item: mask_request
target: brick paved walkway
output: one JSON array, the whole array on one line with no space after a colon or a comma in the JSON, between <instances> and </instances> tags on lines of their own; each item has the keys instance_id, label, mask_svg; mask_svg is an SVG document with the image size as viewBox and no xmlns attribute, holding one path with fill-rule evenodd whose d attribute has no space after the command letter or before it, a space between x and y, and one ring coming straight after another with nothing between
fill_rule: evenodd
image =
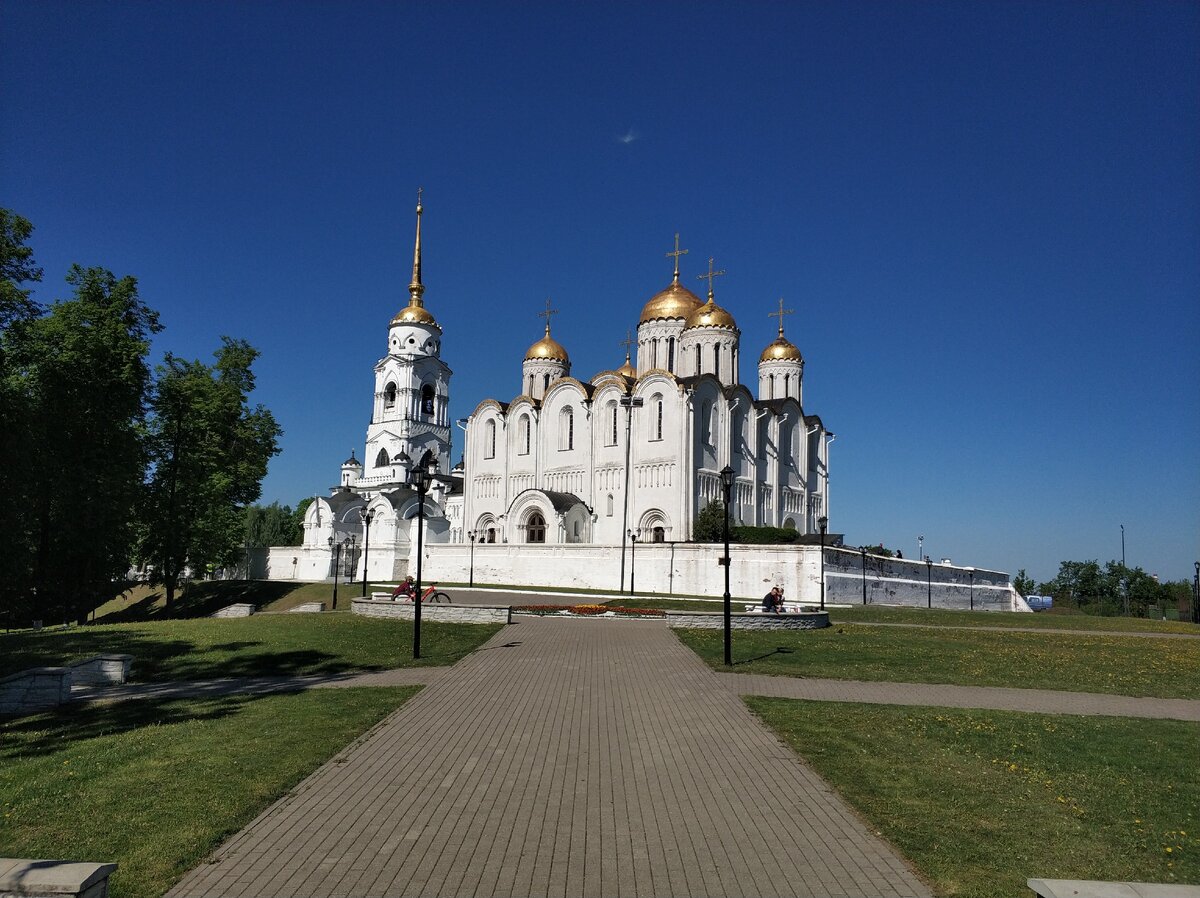
<instances>
[{"instance_id":1,"label":"brick paved walkway","mask_svg":"<svg viewBox=\"0 0 1200 898\"><path fill-rule=\"evenodd\" d=\"M207 896L564 895L572 896L731 895L924 896L930 894L894 852L869 832L824 782L756 720L717 675L658 623L523 618L434 681L403 708L329 762L230 840L170 892L171 898Z\"/></svg>"}]
</instances>

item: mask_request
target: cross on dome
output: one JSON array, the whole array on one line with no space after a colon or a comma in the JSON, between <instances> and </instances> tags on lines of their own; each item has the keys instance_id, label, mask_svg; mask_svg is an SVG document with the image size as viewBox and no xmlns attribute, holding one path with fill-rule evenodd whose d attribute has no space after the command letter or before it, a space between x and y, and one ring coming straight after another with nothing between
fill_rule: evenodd
<instances>
[{"instance_id":1,"label":"cross on dome","mask_svg":"<svg viewBox=\"0 0 1200 898\"><path fill-rule=\"evenodd\" d=\"M713 271L713 265L714 259L710 256L709 263L709 269L707 273L698 276L698 279L703 280L707 279L708 283L708 301L713 302L713 287L712 282L715 277L726 275L726 270Z\"/></svg>"},{"instance_id":2,"label":"cross on dome","mask_svg":"<svg viewBox=\"0 0 1200 898\"><path fill-rule=\"evenodd\" d=\"M680 250L679 245L680 236L678 232L674 236L674 252L669 252L664 255L667 257L674 257L674 274L673 281L678 284L680 274L679 267L679 257L689 253L687 249Z\"/></svg>"},{"instance_id":3,"label":"cross on dome","mask_svg":"<svg viewBox=\"0 0 1200 898\"><path fill-rule=\"evenodd\" d=\"M783 316L790 314L794 314L794 310L784 308L784 301L782 297L779 300L779 311L768 313L768 317L779 317L779 324L778 337L784 337Z\"/></svg>"},{"instance_id":4,"label":"cross on dome","mask_svg":"<svg viewBox=\"0 0 1200 898\"><path fill-rule=\"evenodd\" d=\"M547 336L549 336L551 331L551 317L555 314L559 314L559 310L552 309L552 303L550 298L547 298L545 311L537 313L538 317L543 317L546 319L545 330Z\"/></svg>"}]
</instances>

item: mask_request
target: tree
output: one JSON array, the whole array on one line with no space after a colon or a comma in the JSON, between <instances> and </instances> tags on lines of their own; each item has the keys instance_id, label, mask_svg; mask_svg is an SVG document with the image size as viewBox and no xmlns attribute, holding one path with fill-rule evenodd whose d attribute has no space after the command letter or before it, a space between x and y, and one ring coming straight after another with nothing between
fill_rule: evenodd
<instances>
[{"instance_id":1,"label":"tree","mask_svg":"<svg viewBox=\"0 0 1200 898\"><path fill-rule=\"evenodd\" d=\"M1021 568L1018 572L1014 579L1012 584L1019 594L1023 597L1034 594L1035 586L1034 580L1027 575L1025 569Z\"/></svg>"},{"instance_id":2,"label":"tree","mask_svg":"<svg viewBox=\"0 0 1200 898\"><path fill-rule=\"evenodd\" d=\"M722 542L724 538L723 534L724 530L725 510L724 504L717 500L712 500L697 514L693 526L693 540L697 542Z\"/></svg>"},{"instance_id":3,"label":"tree","mask_svg":"<svg viewBox=\"0 0 1200 898\"><path fill-rule=\"evenodd\" d=\"M274 502L267 506L255 505L248 506L245 513L245 545L249 547L293 546L301 544L302 529L297 525L295 514L289 506L280 506L278 502Z\"/></svg>"},{"instance_id":4,"label":"tree","mask_svg":"<svg viewBox=\"0 0 1200 898\"><path fill-rule=\"evenodd\" d=\"M143 508L140 554L151 565L153 581L164 585L168 607L172 604L178 583L186 568L201 569L208 563L227 564L238 560L245 533L244 507L258 498L269 459L277 453L280 430L271 412L260 405L251 408L247 400L255 385L251 367L259 352L245 342L224 337L213 366L168 355L159 370L146 439L151 466Z\"/></svg>"},{"instance_id":5,"label":"tree","mask_svg":"<svg viewBox=\"0 0 1200 898\"><path fill-rule=\"evenodd\" d=\"M43 273L42 269L34 264L32 248L26 245L33 230L32 223L7 209L0 208L0 331L15 321L33 319L41 313L41 307L31 299L31 290L20 285L29 282L41 282Z\"/></svg>"},{"instance_id":6,"label":"tree","mask_svg":"<svg viewBox=\"0 0 1200 898\"><path fill-rule=\"evenodd\" d=\"M21 507L21 520L8 547L20 560L13 574L27 604L47 613L61 611L65 619L75 619L119 591L128 564L133 537L132 522L146 465L139 438L151 376L147 360L150 336L160 330L157 314L141 302L134 277L117 278L106 269L72 266L67 280L75 290L73 299L56 303L45 316L12 320L4 335L6 393L17 399L23 438L19 458L6 458L6 502Z\"/></svg>"}]
</instances>

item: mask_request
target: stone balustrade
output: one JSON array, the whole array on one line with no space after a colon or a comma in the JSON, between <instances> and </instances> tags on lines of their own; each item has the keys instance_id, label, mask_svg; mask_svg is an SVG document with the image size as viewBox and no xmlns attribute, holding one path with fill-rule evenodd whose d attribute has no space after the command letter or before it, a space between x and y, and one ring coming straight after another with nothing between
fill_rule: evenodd
<instances>
[{"instance_id":1,"label":"stone balustrade","mask_svg":"<svg viewBox=\"0 0 1200 898\"><path fill-rule=\"evenodd\" d=\"M236 603L225 607L213 613L210 617L217 618L230 618L247 617L253 615L256 610L256 605L248 603Z\"/></svg>"},{"instance_id":2,"label":"stone balustrade","mask_svg":"<svg viewBox=\"0 0 1200 898\"><path fill-rule=\"evenodd\" d=\"M18 896L22 898L65 898L70 895L79 898L108 898L108 879L118 866L114 863L98 863L0 858L0 896L7 898Z\"/></svg>"},{"instance_id":3,"label":"stone balustrade","mask_svg":"<svg viewBox=\"0 0 1200 898\"><path fill-rule=\"evenodd\" d=\"M778 614L748 613L731 613L731 629L750 630L817 629L830 627L829 612L821 611ZM667 611L668 624L671 628L690 629L722 629L724 625L724 616L722 611L711 612L695 611L684 612Z\"/></svg>"},{"instance_id":4,"label":"stone balustrade","mask_svg":"<svg viewBox=\"0 0 1200 898\"><path fill-rule=\"evenodd\" d=\"M71 674L70 685L110 685L126 683L133 658L131 654L108 654L96 656L72 663L69 667Z\"/></svg>"},{"instance_id":5,"label":"stone balustrade","mask_svg":"<svg viewBox=\"0 0 1200 898\"><path fill-rule=\"evenodd\" d=\"M456 605L437 603L422 603L422 621L465 623L511 623L511 610L509 606ZM414 619L414 602L394 602L389 599L382 600L355 598L352 602L352 613L370 617L410 620Z\"/></svg>"},{"instance_id":6,"label":"stone balustrade","mask_svg":"<svg viewBox=\"0 0 1200 898\"><path fill-rule=\"evenodd\" d=\"M0 717L26 714L48 709L70 700L72 677L71 667L40 667L27 669L0 679ZM4 890L0 888L0 896Z\"/></svg>"}]
</instances>

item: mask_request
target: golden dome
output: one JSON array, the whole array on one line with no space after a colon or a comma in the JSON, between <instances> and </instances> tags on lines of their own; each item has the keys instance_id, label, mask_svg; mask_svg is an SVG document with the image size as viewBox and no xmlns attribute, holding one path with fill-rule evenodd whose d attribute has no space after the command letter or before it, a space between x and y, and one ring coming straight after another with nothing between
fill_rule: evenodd
<instances>
[{"instance_id":1,"label":"golden dome","mask_svg":"<svg viewBox=\"0 0 1200 898\"><path fill-rule=\"evenodd\" d=\"M730 313L715 304L710 294L709 301L693 311L686 320L685 330L698 327L715 327L736 330L738 326Z\"/></svg>"},{"instance_id":2,"label":"golden dome","mask_svg":"<svg viewBox=\"0 0 1200 898\"><path fill-rule=\"evenodd\" d=\"M695 294L680 284L677 277L668 287L658 293L645 304L640 315L639 324L658 319L685 319L704 304Z\"/></svg>"},{"instance_id":3,"label":"golden dome","mask_svg":"<svg viewBox=\"0 0 1200 898\"><path fill-rule=\"evenodd\" d=\"M392 325L407 323L417 323L431 325L440 328L432 314L421 304L420 300L416 300L399 312L391 321Z\"/></svg>"},{"instance_id":4,"label":"golden dome","mask_svg":"<svg viewBox=\"0 0 1200 898\"><path fill-rule=\"evenodd\" d=\"M629 378L636 378L637 374L636 370L632 365L629 353L627 353L625 361L623 365L617 369L616 373Z\"/></svg>"},{"instance_id":5,"label":"golden dome","mask_svg":"<svg viewBox=\"0 0 1200 898\"><path fill-rule=\"evenodd\" d=\"M765 348L760 357L760 363L774 361L793 361L803 363L803 358L798 348L781 335Z\"/></svg>"},{"instance_id":6,"label":"golden dome","mask_svg":"<svg viewBox=\"0 0 1200 898\"><path fill-rule=\"evenodd\" d=\"M569 357L565 348L551 337L548 325L544 337L529 347L525 356L525 361L538 360L554 360L569 363Z\"/></svg>"}]
</instances>

